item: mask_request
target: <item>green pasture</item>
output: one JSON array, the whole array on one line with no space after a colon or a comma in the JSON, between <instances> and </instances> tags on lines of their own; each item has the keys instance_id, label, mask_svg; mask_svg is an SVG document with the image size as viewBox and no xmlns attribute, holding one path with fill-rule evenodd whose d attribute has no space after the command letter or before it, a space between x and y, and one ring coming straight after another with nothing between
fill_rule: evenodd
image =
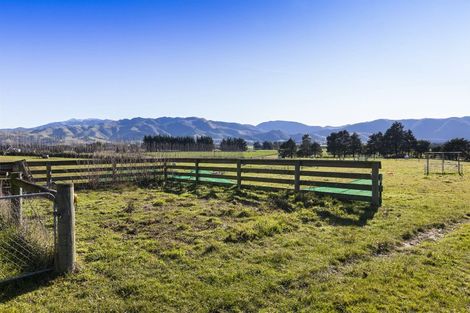
<instances>
[{"instance_id":1,"label":"green pasture","mask_svg":"<svg viewBox=\"0 0 470 313\"><path fill-rule=\"evenodd\" d=\"M5 287L0 292L0 312L304 312L467 312L470 304L470 164L465 164L465 175L423 175L424 160L382 160L382 173L384 177L383 206L376 211L371 211L367 204L340 202L327 197L318 198L309 193L299 196L280 192L272 193L201 186L195 188L192 184L170 183L165 186L126 186L105 190L79 191L76 212L76 225L78 268L76 273L62 277L43 276Z\"/></svg>"},{"instance_id":2,"label":"green pasture","mask_svg":"<svg viewBox=\"0 0 470 313\"><path fill-rule=\"evenodd\" d=\"M188 151L168 152L164 152L144 153L145 156L156 158L185 158L183 157L191 158L195 157L206 158L277 158L277 150L248 150L250 151L238 152L212 151ZM46 160L38 156L20 156L0 155L0 162L9 162L22 160L33 161L37 161ZM70 158L54 157L47 158L47 160L66 160Z\"/></svg>"},{"instance_id":3,"label":"green pasture","mask_svg":"<svg viewBox=\"0 0 470 313\"><path fill-rule=\"evenodd\" d=\"M163 158L185 158L183 157L191 158L195 157L208 158L277 158L278 154L277 150L247 150L249 151L239 152L217 151L193 151L161 152L150 152L144 154L152 157Z\"/></svg>"},{"instance_id":4,"label":"green pasture","mask_svg":"<svg viewBox=\"0 0 470 313\"><path fill-rule=\"evenodd\" d=\"M40 157L36 156L12 156L8 155L4 156L5 155L0 155L0 162L11 162L23 160L32 161L41 161L48 160L52 161L59 160L69 160L69 158L55 157L51 157L47 159L44 159Z\"/></svg>"}]
</instances>

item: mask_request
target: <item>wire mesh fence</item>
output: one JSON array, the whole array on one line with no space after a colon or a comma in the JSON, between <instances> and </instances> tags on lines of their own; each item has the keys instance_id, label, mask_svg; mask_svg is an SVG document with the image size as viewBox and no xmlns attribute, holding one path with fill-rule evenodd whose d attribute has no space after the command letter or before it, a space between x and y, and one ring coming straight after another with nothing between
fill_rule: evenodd
<instances>
[{"instance_id":1,"label":"wire mesh fence","mask_svg":"<svg viewBox=\"0 0 470 313\"><path fill-rule=\"evenodd\" d=\"M429 159L424 165L424 173L428 175L431 174L457 174L462 175L464 174L463 169L463 163L457 160L435 159Z\"/></svg>"},{"instance_id":2,"label":"wire mesh fence","mask_svg":"<svg viewBox=\"0 0 470 313\"><path fill-rule=\"evenodd\" d=\"M45 199L43 193L38 193L34 194L12 195L0 195L0 282L2 282L22 276L46 270L52 268L54 255L55 243L55 220L53 210L53 203L50 199Z\"/></svg>"}]
</instances>

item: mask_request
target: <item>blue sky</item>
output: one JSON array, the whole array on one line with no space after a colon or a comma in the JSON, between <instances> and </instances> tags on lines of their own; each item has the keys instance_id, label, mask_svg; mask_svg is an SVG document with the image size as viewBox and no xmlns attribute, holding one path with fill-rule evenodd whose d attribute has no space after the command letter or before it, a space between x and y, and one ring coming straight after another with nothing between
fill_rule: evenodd
<instances>
[{"instance_id":1,"label":"blue sky","mask_svg":"<svg viewBox=\"0 0 470 313\"><path fill-rule=\"evenodd\" d=\"M255 124L267 120L284 119L319 125L337 125L381 118L445 117L470 115L470 1L445 0L369 1L246 0L190 1L0 1L0 128L24 126L28 127L71 118L111 118L178 116L198 116L211 119Z\"/></svg>"}]
</instances>

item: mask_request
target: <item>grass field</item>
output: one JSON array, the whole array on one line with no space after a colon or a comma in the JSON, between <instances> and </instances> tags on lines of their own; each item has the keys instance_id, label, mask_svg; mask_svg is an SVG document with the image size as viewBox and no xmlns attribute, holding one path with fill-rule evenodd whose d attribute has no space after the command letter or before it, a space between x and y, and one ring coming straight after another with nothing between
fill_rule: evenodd
<instances>
[{"instance_id":1,"label":"grass field","mask_svg":"<svg viewBox=\"0 0 470 313\"><path fill-rule=\"evenodd\" d=\"M102 191L79 191L76 212L79 271L64 277L45 277L16 284L2 290L0 311L37 312L59 311L72 312L288 312L295 311L318 312L469 312L470 302L470 175L423 175L424 160L384 160L382 172L384 176L383 206L375 213L360 203L343 203L327 198L241 191L202 187L195 190L190 186L172 185L164 189L131 187ZM470 164L466 164L465 172L470 174Z\"/></svg>"},{"instance_id":2,"label":"grass field","mask_svg":"<svg viewBox=\"0 0 470 313\"><path fill-rule=\"evenodd\" d=\"M173 152L165 152L145 153L145 155L150 157L167 158L181 158L186 157L191 158L195 157L208 158L272 158L276 158L278 154L276 150L251 150L243 152L234 152L212 151L205 152L201 151ZM0 155L0 162L8 162L22 160L45 160L40 157L28 156L4 156ZM47 160L65 160L68 158L62 158L52 157Z\"/></svg>"},{"instance_id":3,"label":"grass field","mask_svg":"<svg viewBox=\"0 0 470 313\"><path fill-rule=\"evenodd\" d=\"M12 162L21 160L34 161L38 161L45 160L45 159L42 158L37 156L11 156L7 155L7 156L0 155L0 162ZM50 158L46 160L48 160L69 160L69 158L52 157Z\"/></svg>"},{"instance_id":4,"label":"grass field","mask_svg":"<svg viewBox=\"0 0 470 313\"><path fill-rule=\"evenodd\" d=\"M186 152L166 152L146 153L146 155L159 157L172 158L179 158L186 157L191 158L195 157L208 158L273 158L278 156L277 150L249 150L242 152L229 152L219 151L197 152L188 151Z\"/></svg>"}]
</instances>

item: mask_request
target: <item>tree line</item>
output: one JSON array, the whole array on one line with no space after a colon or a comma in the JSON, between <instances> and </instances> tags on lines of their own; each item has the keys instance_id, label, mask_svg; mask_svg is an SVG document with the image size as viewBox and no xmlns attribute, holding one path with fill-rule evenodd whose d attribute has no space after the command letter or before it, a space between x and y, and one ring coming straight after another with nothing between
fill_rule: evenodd
<instances>
[{"instance_id":1,"label":"tree line","mask_svg":"<svg viewBox=\"0 0 470 313\"><path fill-rule=\"evenodd\" d=\"M223 139L220 144L220 150L225 151L244 151L248 150L248 145L246 141L242 138L235 138L229 137Z\"/></svg>"},{"instance_id":2,"label":"tree line","mask_svg":"<svg viewBox=\"0 0 470 313\"><path fill-rule=\"evenodd\" d=\"M462 152L461 156L465 159L470 160L470 141L463 138L454 138L442 144L433 144L426 140L417 140L412 131L406 128L399 122L394 122L384 133L380 132L371 134L365 144L363 144L359 135L354 132L351 134L346 130L331 133L327 138L327 152L334 157L355 157L359 155L375 156L379 156L387 158L416 157L421 158L427 152ZM304 157L321 156L322 152L321 146L317 143L313 142L308 134L302 137L302 143L298 146L295 141L291 139L279 144L278 153L280 158L293 157Z\"/></svg>"},{"instance_id":3,"label":"tree line","mask_svg":"<svg viewBox=\"0 0 470 313\"><path fill-rule=\"evenodd\" d=\"M298 147L296 143L292 138L280 144L278 151L279 158L307 157L316 157L322 155L322 149L320 144L316 142L312 141L311 135L306 134L302 136L302 141Z\"/></svg>"},{"instance_id":4,"label":"tree line","mask_svg":"<svg viewBox=\"0 0 470 313\"><path fill-rule=\"evenodd\" d=\"M10 144L0 143L0 155L34 156L43 156L56 157L73 158L78 157L85 158L104 153L136 153L141 151L141 147L140 144L128 143L112 143L100 142L68 144L52 144L37 140L32 140L26 144L25 142L14 144Z\"/></svg>"},{"instance_id":5,"label":"tree line","mask_svg":"<svg viewBox=\"0 0 470 313\"><path fill-rule=\"evenodd\" d=\"M463 138L455 138L448 141L441 145L435 145L431 147L431 151L436 152L462 152L462 157L467 160L470 160L470 141Z\"/></svg>"},{"instance_id":6,"label":"tree line","mask_svg":"<svg viewBox=\"0 0 470 313\"><path fill-rule=\"evenodd\" d=\"M144 136L143 141L143 146L145 150L149 152L166 151L210 151L214 150L215 146L212 138L208 136L173 136L157 135L155 136Z\"/></svg>"},{"instance_id":7,"label":"tree line","mask_svg":"<svg viewBox=\"0 0 470 313\"><path fill-rule=\"evenodd\" d=\"M458 138L452 139L441 145L432 144L426 140L417 140L412 131L405 129L404 125L399 122L394 122L384 133L380 132L374 133L369 136L366 144L362 144L359 136L356 132L351 134L345 130L331 133L327 138L327 151L335 157L355 156L361 154L372 156L381 156L386 158L415 157L421 158L426 152L435 151L447 152L458 151L462 152L463 158L470 159L470 141L463 138Z\"/></svg>"},{"instance_id":8,"label":"tree line","mask_svg":"<svg viewBox=\"0 0 470 313\"><path fill-rule=\"evenodd\" d=\"M413 156L421 157L424 152L429 152L431 142L423 140L417 140L411 130L406 130L402 124L398 122L394 122L384 133L380 132L375 133L369 136L364 152L369 155L380 155L386 157L402 157L406 155L410 156L415 155Z\"/></svg>"},{"instance_id":9,"label":"tree line","mask_svg":"<svg viewBox=\"0 0 470 313\"><path fill-rule=\"evenodd\" d=\"M253 149L256 150L278 150L280 146L281 143L279 142L265 141L262 142L256 141L253 146Z\"/></svg>"},{"instance_id":10,"label":"tree line","mask_svg":"<svg viewBox=\"0 0 470 313\"><path fill-rule=\"evenodd\" d=\"M344 157L348 155L352 155L353 157L361 153L362 149L362 144L359 136L356 132L350 135L348 131L345 130L337 132L332 132L327 138L327 151L335 157Z\"/></svg>"},{"instance_id":11,"label":"tree line","mask_svg":"<svg viewBox=\"0 0 470 313\"><path fill-rule=\"evenodd\" d=\"M143 141L143 147L147 152L170 151L213 151L216 147L213 139L208 136L173 136L157 135L155 136L144 136ZM221 141L219 146L222 151L245 151L249 148L247 142L242 138L227 137Z\"/></svg>"},{"instance_id":12,"label":"tree line","mask_svg":"<svg viewBox=\"0 0 470 313\"><path fill-rule=\"evenodd\" d=\"M380 132L375 133L370 136L364 148L366 154L371 155L379 155L385 157L402 157L407 155L421 158L424 153L432 151L435 152L462 152L462 156L467 159L470 157L470 141L463 138L454 138L442 144L433 144L429 141L425 140L417 140L411 130L406 130L402 124L398 122L395 122L384 133Z\"/></svg>"},{"instance_id":13,"label":"tree line","mask_svg":"<svg viewBox=\"0 0 470 313\"><path fill-rule=\"evenodd\" d=\"M426 140L417 140L412 131L406 128L399 122L395 122L384 132L377 132L370 135L366 143L362 143L358 133L350 133L346 130L331 133L326 139L327 152L334 157L355 157L359 155L376 156L381 156L386 158L415 157L421 158L428 151L442 152L461 151L464 158L470 159L470 141L463 138L455 138L441 145L432 144ZM211 151L216 148L213 139L208 136L176 136L178 137L157 135L158 136L145 136L143 140L143 147L148 151ZM302 138L301 143L297 144L292 138L284 142L258 141L253 144L254 150L277 150L280 158L292 157L317 157L322 155L322 149L319 143L313 141L310 135L306 134ZM221 151L245 151L249 148L247 141L242 138L229 137L223 139L219 145Z\"/></svg>"}]
</instances>

